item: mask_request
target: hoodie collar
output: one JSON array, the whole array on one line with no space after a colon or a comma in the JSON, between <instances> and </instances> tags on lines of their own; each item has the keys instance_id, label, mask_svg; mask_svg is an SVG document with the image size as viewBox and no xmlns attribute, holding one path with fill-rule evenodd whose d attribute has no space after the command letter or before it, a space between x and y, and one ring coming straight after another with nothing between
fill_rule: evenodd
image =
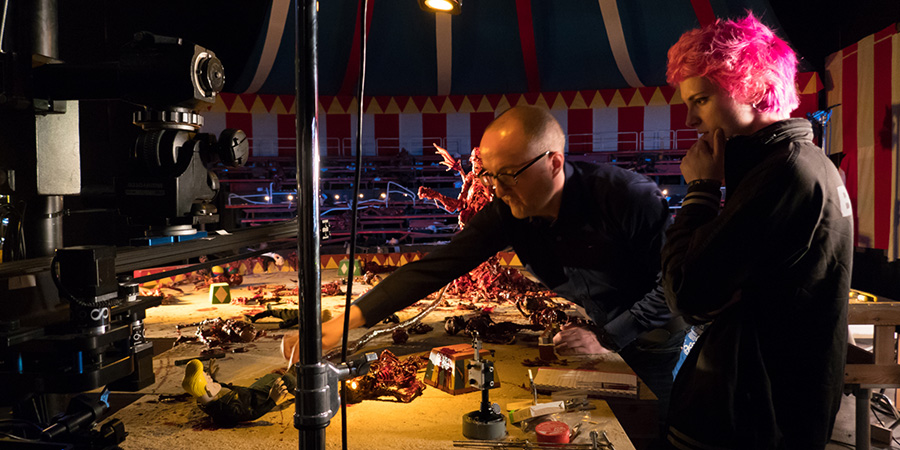
<instances>
[{"instance_id":1,"label":"hoodie collar","mask_svg":"<svg viewBox=\"0 0 900 450\"><path fill-rule=\"evenodd\" d=\"M726 185L729 192L734 192L746 174L770 155L781 143L805 140L811 141L813 136L812 127L808 120L801 118L792 118L776 122L748 136L735 136L726 143L725 172Z\"/></svg>"}]
</instances>

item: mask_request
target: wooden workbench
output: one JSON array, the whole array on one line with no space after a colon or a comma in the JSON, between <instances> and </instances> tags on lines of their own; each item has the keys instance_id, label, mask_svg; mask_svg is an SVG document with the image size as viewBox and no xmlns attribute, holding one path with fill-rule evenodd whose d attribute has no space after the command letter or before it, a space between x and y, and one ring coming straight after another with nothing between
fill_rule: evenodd
<instances>
[{"instance_id":1,"label":"wooden workbench","mask_svg":"<svg viewBox=\"0 0 900 450\"><path fill-rule=\"evenodd\" d=\"M462 433L462 416L480 408L481 392L472 392L455 396L429 386L420 397L408 404L379 401L366 401L348 408L348 448L435 449L453 449L453 441L466 440ZM486 358L495 362L495 368L501 383L500 387L489 391L491 401L500 405L505 414L507 404L531 399L528 381L527 368L521 364L523 358L535 358L538 350L522 344L510 345L498 345L486 344L485 350L494 350L494 356ZM605 431L617 450L634 448L624 430L605 401L594 398L595 410L589 410L592 422ZM326 432L327 447L337 449L340 445L340 418L338 415ZM604 359L604 369L619 370L628 370L621 358L614 355ZM529 438L518 426L507 424L508 439L520 439ZM550 401L549 396L540 395L538 401ZM529 441L534 442L533 432Z\"/></svg>"},{"instance_id":2,"label":"wooden workbench","mask_svg":"<svg viewBox=\"0 0 900 450\"><path fill-rule=\"evenodd\" d=\"M126 450L170 450L178 448L206 448L213 445L233 450L298 448L299 433L293 422L294 406L291 400L253 422L227 430L214 427L193 401L165 401L164 397L183 393L181 381L185 366L175 366L173 361L196 356L202 348L196 344L182 344L154 358L155 384L141 391L142 397L112 416L123 421L129 436L120 446ZM367 401L347 407L348 447L363 449L452 449L454 440L462 440L462 416L480 407L481 392L451 395L428 385L422 396L409 403L386 401ZM178 302L150 309L145 324L148 338L169 339L178 336L174 325L194 322L211 317L235 317L255 309L249 306L210 304L208 292L186 292L178 297ZM528 368L521 363L525 359L537 359L537 334L528 339L527 332L512 345L484 344L484 352L494 350L494 356L485 358L494 361L501 386L490 391L490 400L505 409L507 403L531 399L527 382ZM247 386L256 378L283 364L278 348L279 337L286 332L267 319L256 326L267 330L267 335L247 345L244 353L229 354L219 362L221 380ZM406 344L394 345L388 337L376 339L364 351L378 352L387 346L397 355L428 354L431 348L471 341L462 335L450 336L442 330L445 316L468 313L452 307L438 309L423 321L435 329L426 335L413 335ZM627 450L635 448L606 402L597 399L595 409L590 412L593 421L605 431L617 450ZM254 284L295 284L291 274L280 273L245 276L245 285L231 294L245 297L251 293L244 290ZM326 430L327 449L336 449L341 447L341 417L339 412ZM509 320L522 321L520 313L510 304L500 304L492 315L495 321ZM599 359L605 370L629 370L618 355L606 355ZM340 311L336 304L343 298L323 298L323 307ZM514 426L506 425L510 437L525 437L524 433ZM404 320L417 312L415 306L400 315ZM652 393L643 388L642 397L652 403ZM581 362L569 358L568 367L574 368ZM351 339L357 338L365 329L350 332ZM655 413L647 420L656 421Z\"/></svg>"},{"instance_id":3,"label":"wooden workbench","mask_svg":"<svg viewBox=\"0 0 900 450\"><path fill-rule=\"evenodd\" d=\"M900 302L883 299L876 301L861 301L851 298L848 316L850 324L874 324L874 333L873 346L874 364L847 364L845 370L845 384L852 386L856 397L856 440L857 448L869 448L870 438L869 399L873 388L900 388L900 366L895 351L899 348L895 333L900 321ZM873 299L873 295L863 293L864 298Z\"/></svg>"}]
</instances>

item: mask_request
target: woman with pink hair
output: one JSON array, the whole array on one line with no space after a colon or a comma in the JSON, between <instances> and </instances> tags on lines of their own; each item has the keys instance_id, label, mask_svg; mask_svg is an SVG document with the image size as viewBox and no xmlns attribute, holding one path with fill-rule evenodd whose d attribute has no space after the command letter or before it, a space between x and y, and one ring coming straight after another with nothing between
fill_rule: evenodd
<instances>
[{"instance_id":1,"label":"woman with pink hair","mask_svg":"<svg viewBox=\"0 0 900 450\"><path fill-rule=\"evenodd\" d=\"M687 124L702 135L682 159L681 170L689 189L662 251L663 283L670 308L695 323L709 323L677 374L671 398L666 442L676 448L821 449L829 441L842 390L847 334L847 308L853 250L852 209L838 170L815 143L810 122L788 117L798 104L795 82L797 59L790 47L752 14L737 20L722 20L684 34L668 52L667 82L678 87L688 110ZM721 208L721 186L727 187L727 200Z\"/></svg>"}]
</instances>

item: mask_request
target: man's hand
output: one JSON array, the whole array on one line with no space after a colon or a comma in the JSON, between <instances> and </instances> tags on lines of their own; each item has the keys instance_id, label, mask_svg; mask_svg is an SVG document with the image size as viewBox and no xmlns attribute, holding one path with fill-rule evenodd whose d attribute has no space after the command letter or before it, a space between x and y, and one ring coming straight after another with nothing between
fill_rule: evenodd
<instances>
[{"instance_id":1,"label":"man's hand","mask_svg":"<svg viewBox=\"0 0 900 450\"><path fill-rule=\"evenodd\" d=\"M596 335L589 329L573 325L563 325L560 332L553 337L553 341L556 353L560 355L595 354L600 354L611 353L611 351L602 346L599 342Z\"/></svg>"},{"instance_id":2,"label":"man's hand","mask_svg":"<svg viewBox=\"0 0 900 450\"><path fill-rule=\"evenodd\" d=\"M340 345L343 335L343 329L344 315L340 314L334 318L323 323L322 326L322 348L323 352L327 351L334 347ZM283 336L281 343L281 350L283 358L288 362L288 369L299 360L299 341L300 337L298 332L293 332ZM365 319L362 315L361 310L356 306L351 306L349 324L351 329L359 327L365 324Z\"/></svg>"},{"instance_id":3,"label":"man's hand","mask_svg":"<svg viewBox=\"0 0 900 450\"><path fill-rule=\"evenodd\" d=\"M699 179L707 179L724 181L724 157L725 137L722 129L717 129L703 135L687 152L681 161L680 168L686 183Z\"/></svg>"},{"instance_id":4,"label":"man's hand","mask_svg":"<svg viewBox=\"0 0 900 450\"><path fill-rule=\"evenodd\" d=\"M291 332L291 333L284 335L281 342L281 352L284 359L288 361L288 370L299 360L299 332Z\"/></svg>"},{"instance_id":5,"label":"man's hand","mask_svg":"<svg viewBox=\"0 0 900 450\"><path fill-rule=\"evenodd\" d=\"M270 390L269 394L269 398L273 400L277 404L287 396L287 390L282 379L278 378L275 382Z\"/></svg>"}]
</instances>

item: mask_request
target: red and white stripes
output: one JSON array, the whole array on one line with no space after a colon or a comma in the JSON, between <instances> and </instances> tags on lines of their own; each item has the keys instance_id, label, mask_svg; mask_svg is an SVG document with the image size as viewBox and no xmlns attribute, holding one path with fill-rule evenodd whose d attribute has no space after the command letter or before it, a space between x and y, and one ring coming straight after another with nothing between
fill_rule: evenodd
<instances>
[{"instance_id":1,"label":"red and white stripes","mask_svg":"<svg viewBox=\"0 0 900 450\"><path fill-rule=\"evenodd\" d=\"M834 111L831 122L831 153L843 152L845 156L840 168L845 172L847 189L854 207L855 228L857 245L861 247L886 250L889 261L893 261L899 257L897 234L900 223L897 207L898 195L898 158L900 127L900 37L894 25L871 35L830 56L826 64L833 87L827 92L829 105L841 104Z\"/></svg>"}]
</instances>

